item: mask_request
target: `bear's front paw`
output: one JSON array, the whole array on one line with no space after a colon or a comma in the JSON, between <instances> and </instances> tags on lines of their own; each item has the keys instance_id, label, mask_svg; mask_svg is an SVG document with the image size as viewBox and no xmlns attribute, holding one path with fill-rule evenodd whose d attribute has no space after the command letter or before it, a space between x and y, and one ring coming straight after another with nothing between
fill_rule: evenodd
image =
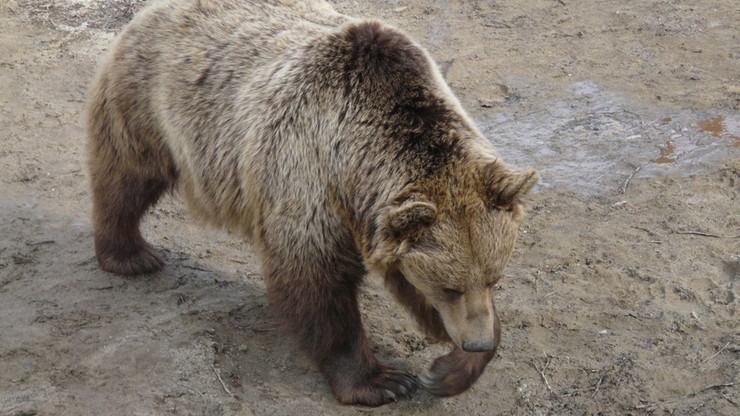
<instances>
[{"instance_id":1,"label":"bear's front paw","mask_svg":"<svg viewBox=\"0 0 740 416\"><path fill-rule=\"evenodd\" d=\"M452 396L463 393L480 377L488 362L495 356L495 351L483 352L466 352L456 347L453 351L446 355L437 358L428 373L419 377L421 386L431 393L437 396Z\"/></svg>"},{"instance_id":2,"label":"bear's front paw","mask_svg":"<svg viewBox=\"0 0 740 416\"><path fill-rule=\"evenodd\" d=\"M389 367L380 366L369 375L357 380L351 380L352 376L336 378L332 385L332 391L339 402L346 404L355 404L376 407L408 396L417 388L417 381L415 376L409 373Z\"/></svg>"}]
</instances>

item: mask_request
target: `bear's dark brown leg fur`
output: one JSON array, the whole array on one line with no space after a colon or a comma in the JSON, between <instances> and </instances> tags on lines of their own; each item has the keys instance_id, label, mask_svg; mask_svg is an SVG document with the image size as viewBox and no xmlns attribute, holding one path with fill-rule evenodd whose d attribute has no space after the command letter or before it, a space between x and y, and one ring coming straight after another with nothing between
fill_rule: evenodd
<instances>
[{"instance_id":1,"label":"bear's dark brown leg fur","mask_svg":"<svg viewBox=\"0 0 740 416\"><path fill-rule=\"evenodd\" d=\"M128 276L153 272L161 269L164 264L155 248L142 238L139 228L141 218L149 207L153 205L168 187L166 183L157 180L140 178L135 175L112 174L105 178L93 177L93 203L94 237L96 257L102 270Z\"/></svg>"},{"instance_id":2,"label":"bear's dark brown leg fur","mask_svg":"<svg viewBox=\"0 0 740 416\"><path fill-rule=\"evenodd\" d=\"M412 285L408 282L401 272L395 269L391 269L385 276L385 286L394 296L407 310L417 322L421 329L430 337L438 341L449 341L450 339L445 329L441 318L438 312L428 303L423 295Z\"/></svg>"},{"instance_id":3,"label":"bear's dark brown leg fur","mask_svg":"<svg viewBox=\"0 0 740 416\"><path fill-rule=\"evenodd\" d=\"M378 406L408 395L416 388L416 378L410 374L382 364L374 357L365 334L357 301L358 286L364 271L361 267L322 267L316 259L312 262L296 261L275 262L266 257L264 271L268 286L268 297L271 305L276 313L296 337L301 347L316 363L329 382L333 394L341 403ZM292 265L301 265L301 270L291 270Z\"/></svg>"},{"instance_id":4,"label":"bear's dark brown leg fur","mask_svg":"<svg viewBox=\"0 0 740 416\"><path fill-rule=\"evenodd\" d=\"M144 123L128 121L129 128L122 116L126 111L116 108L107 95L107 78L103 77L97 82L92 91L87 128L90 172L93 202L93 228L96 257L101 268L106 271L128 276L153 272L161 269L164 264L156 250L142 238L139 228L142 216L176 180L170 153L162 147L155 147L154 130ZM137 126L135 132L131 126Z\"/></svg>"}]
</instances>

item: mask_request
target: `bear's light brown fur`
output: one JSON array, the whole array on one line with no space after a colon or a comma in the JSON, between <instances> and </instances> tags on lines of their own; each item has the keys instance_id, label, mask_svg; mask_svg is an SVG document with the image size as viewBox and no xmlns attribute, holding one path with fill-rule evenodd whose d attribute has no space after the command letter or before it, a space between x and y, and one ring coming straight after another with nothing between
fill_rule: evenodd
<instances>
[{"instance_id":1,"label":"bear's light brown fur","mask_svg":"<svg viewBox=\"0 0 740 416\"><path fill-rule=\"evenodd\" d=\"M270 304L328 380L338 401L376 406L409 394L417 383L414 376L380 363L371 353L357 306L357 290L368 271L384 275L388 288L432 337L453 342L456 349L436 362L420 383L432 393L444 396L463 392L476 380L496 351L500 330L490 288L501 275L511 253L521 217L520 200L537 181L534 169L516 170L502 162L459 105L426 52L399 30L376 21L358 20L336 13L325 1L174 0L155 3L138 14L117 39L92 86L87 117L96 255L103 270L129 276L159 270L163 265L155 249L143 239L138 228L142 216L167 189L178 188L195 215L218 226L240 232L252 241L261 255Z\"/></svg>"}]
</instances>

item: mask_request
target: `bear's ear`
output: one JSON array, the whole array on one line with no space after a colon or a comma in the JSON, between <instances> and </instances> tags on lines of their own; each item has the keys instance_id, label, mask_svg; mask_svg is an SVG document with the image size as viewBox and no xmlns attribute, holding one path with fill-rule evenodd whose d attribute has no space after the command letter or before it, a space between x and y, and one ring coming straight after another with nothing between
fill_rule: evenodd
<instances>
[{"instance_id":1,"label":"bear's ear","mask_svg":"<svg viewBox=\"0 0 740 416\"><path fill-rule=\"evenodd\" d=\"M435 204L427 200L425 196L415 193L405 193L394 199L391 204L383 208L377 219L377 232L372 233L372 251L369 258L369 263L377 265L382 271L398 260L400 256L409 250L412 241L422 229L434 223L437 213L437 208Z\"/></svg>"},{"instance_id":2,"label":"bear's ear","mask_svg":"<svg viewBox=\"0 0 740 416\"><path fill-rule=\"evenodd\" d=\"M392 208L388 214L388 225L397 235L407 235L423 227L433 223L437 213L436 205L428 201L408 200L401 204Z\"/></svg>"},{"instance_id":3,"label":"bear's ear","mask_svg":"<svg viewBox=\"0 0 740 416\"><path fill-rule=\"evenodd\" d=\"M482 179L485 196L489 203L496 207L509 207L514 204L520 202L528 193L538 181L538 174L532 167L516 170L500 162L496 161L483 166Z\"/></svg>"}]
</instances>

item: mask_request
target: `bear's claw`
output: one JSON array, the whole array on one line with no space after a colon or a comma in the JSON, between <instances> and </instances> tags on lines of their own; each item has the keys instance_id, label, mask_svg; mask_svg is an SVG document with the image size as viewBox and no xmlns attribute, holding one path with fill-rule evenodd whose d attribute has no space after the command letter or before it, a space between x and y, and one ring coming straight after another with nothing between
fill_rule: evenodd
<instances>
[{"instance_id":1,"label":"bear's claw","mask_svg":"<svg viewBox=\"0 0 740 416\"><path fill-rule=\"evenodd\" d=\"M385 398L389 401L397 402L397 396L390 390L385 390L384 392Z\"/></svg>"},{"instance_id":2,"label":"bear's claw","mask_svg":"<svg viewBox=\"0 0 740 416\"><path fill-rule=\"evenodd\" d=\"M394 400L396 396L406 397L416 389L417 383L416 377L410 374L398 370L388 371L385 381L388 385L387 389L394 394Z\"/></svg>"},{"instance_id":3,"label":"bear's claw","mask_svg":"<svg viewBox=\"0 0 740 416\"><path fill-rule=\"evenodd\" d=\"M408 397L417 387L417 380L414 375L385 366L373 376L365 381L351 385L335 386L334 391L335 395L340 402L347 404L356 404L374 407L397 401L402 398Z\"/></svg>"},{"instance_id":4,"label":"bear's claw","mask_svg":"<svg viewBox=\"0 0 740 416\"><path fill-rule=\"evenodd\" d=\"M470 353L456 348L448 354L437 358L429 371L425 374L419 376L420 385L426 390L434 395L444 397L460 394L467 390L479 377L485 368L487 364L495 355L495 351L475 353Z\"/></svg>"}]
</instances>

